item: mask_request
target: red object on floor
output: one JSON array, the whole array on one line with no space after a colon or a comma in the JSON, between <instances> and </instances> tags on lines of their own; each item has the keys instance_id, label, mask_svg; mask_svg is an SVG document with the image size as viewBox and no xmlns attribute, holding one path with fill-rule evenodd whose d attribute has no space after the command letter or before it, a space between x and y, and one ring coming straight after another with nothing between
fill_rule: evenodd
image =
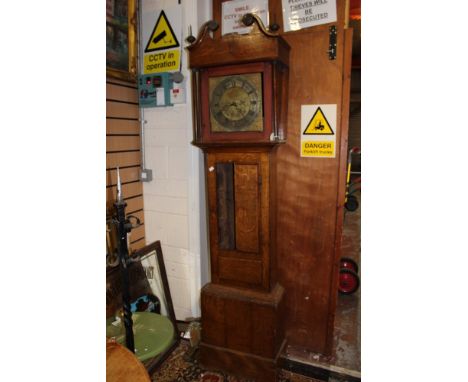
<instances>
[{"instance_id":1,"label":"red object on floor","mask_svg":"<svg viewBox=\"0 0 468 382\"><path fill-rule=\"evenodd\" d=\"M341 268L339 278L339 292L343 294L351 294L355 292L359 287L360 282L359 277L356 272L350 269L345 268Z\"/></svg>"},{"instance_id":2,"label":"red object on floor","mask_svg":"<svg viewBox=\"0 0 468 382\"><path fill-rule=\"evenodd\" d=\"M340 268L344 268L353 270L354 272L358 273L358 266L356 262L352 259L343 257L340 261Z\"/></svg>"}]
</instances>

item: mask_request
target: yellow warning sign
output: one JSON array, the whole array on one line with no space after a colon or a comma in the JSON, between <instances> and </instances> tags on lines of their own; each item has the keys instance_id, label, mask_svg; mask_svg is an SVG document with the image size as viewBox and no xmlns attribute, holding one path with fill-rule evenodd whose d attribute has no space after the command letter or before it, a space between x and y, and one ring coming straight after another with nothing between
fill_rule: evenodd
<instances>
[{"instance_id":1,"label":"yellow warning sign","mask_svg":"<svg viewBox=\"0 0 468 382\"><path fill-rule=\"evenodd\" d=\"M301 105L301 123L299 127L301 134L300 147L301 157L314 158L324 158L329 159L336 158L336 135L338 131L337 120L337 104L313 104L311 105Z\"/></svg>"},{"instance_id":2,"label":"yellow warning sign","mask_svg":"<svg viewBox=\"0 0 468 382\"><path fill-rule=\"evenodd\" d=\"M335 148L334 150L335 142L333 141L303 141L302 144L301 157L335 157Z\"/></svg>"},{"instance_id":3,"label":"yellow warning sign","mask_svg":"<svg viewBox=\"0 0 468 382\"><path fill-rule=\"evenodd\" d=\"M303 135L334 135L334 132L320 107L318 107L316 111L312 117L307 125L306 129L304 130Z\"/></svg>"},{"instance_id":4,"label":"yellow warning sign","mask_svg":"<svg viewBox=\"0 0 468 382\"><path fill-rule=\"evenodd\" d=\"M156 53L144 55L144 74L148 74L161 72L174 71L179 69L180 63L180 51L177 49Z\"/></svg>"},{"instance_id":5,"label":"yellow warning sign","mask_svg":"<svg viewBox=\"0 0 468 382\"><path fill-rule=\"evenodd\" d=\"M145 48L145 53L151 52L164 49L179 47L180 45L172 28L168 20L166 15L162 9L159 16Z\"/></svg>"}]
</instances>

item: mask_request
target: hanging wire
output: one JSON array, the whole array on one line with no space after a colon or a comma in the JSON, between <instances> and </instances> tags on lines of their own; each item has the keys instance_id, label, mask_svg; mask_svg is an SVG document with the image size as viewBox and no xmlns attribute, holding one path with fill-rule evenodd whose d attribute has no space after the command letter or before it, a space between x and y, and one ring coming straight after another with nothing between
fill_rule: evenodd
<instances>
[{"instance_id":1,"label":"hanging wire","mask_svg":"<svg viewBox=\"0 0 468 382\"><path fill-rule=\"evenodd\" d=\"M137 47L138 45L137 54L137 79L141 72L141 65L142 61L141 56L142 56L141 51L142 43L141 45L142 37L141 39L142 23L142 0L138 0L137 3L138 11L137 9L138 29L138 38ZM146 169L145 146L145 135L144 128L146 123L145 116L145 112L144 108L139 108L139 112L140 132L141 156L141 163L142 169Z\"/></svg>"}]
</instances>

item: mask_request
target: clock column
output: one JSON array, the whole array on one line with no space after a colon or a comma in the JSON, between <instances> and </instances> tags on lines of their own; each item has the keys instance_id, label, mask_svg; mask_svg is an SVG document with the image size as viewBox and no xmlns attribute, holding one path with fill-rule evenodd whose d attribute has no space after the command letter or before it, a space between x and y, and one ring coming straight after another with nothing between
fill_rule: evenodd
<instances>
[{"instance_id":1,"label":"clock column","mask_svg":"<svg viewBox=\"0 0 468 382\"><path fill-rule=\"evenodd\" d=\"M214 41L208 33L214 22L206 23L195 42L189 47L189 63L192 73L194 113L194 144L203 150L205 157L209 229L209 242L211 266L211 282L203 287L201 292L202 338L200 345L200 363L207 368L224 370L260 381L276 381L276 362L285 344L282 321L286 290L276 281L276 160L278 146L282 144L285 130L289 47L280 36L267 32L257 16L250 16L254 23L252 32L248 35L228 35Z\"/></svg>"}]
</instances>

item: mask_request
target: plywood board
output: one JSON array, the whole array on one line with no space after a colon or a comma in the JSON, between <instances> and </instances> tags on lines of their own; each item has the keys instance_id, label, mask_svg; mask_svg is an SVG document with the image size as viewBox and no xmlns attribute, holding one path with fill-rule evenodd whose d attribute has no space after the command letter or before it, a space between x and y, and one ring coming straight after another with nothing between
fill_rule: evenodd
<instances>
[{"instance_id":1,"label":"plywood board","mask_svg":"<svg viewBox=\"0 0 468 382\"><path fill-rule=\"evenodd\" d=\"M140 179L140 173L141 169L140 166L136 166L132 167L119 169L120 179L122 183L134 182ZM106 186L115 185L117 184L117 170L106 170Z\"/></svg>"},{"instance_id":2,"label":"plywood board","mask_svg":"<svg viewBox=\"0 0 468 382\"><path fill-rule=\"evenodd\" d=\"M134 152L112 153L108 153L106 156L106 169L114 169L118 167L116 166L122 167L139 166L141 162L141 152Z\"/></svg>"},{"instance_id":3,"label":"plywood board","mask_svg":"<svg viewBox=\"0 0 468 382\"><path fill-rule=\"evenodd\" d=\"M143 210L143 196L136 196L138 197L127 198L129 199L124 199L127 204L126 211L128 213L132 213L138 211Z\"/></svg>"},{"instance_id":4,"label":"plywood board","mask_svg":"<svg viewBox=\"0 0 468 382\"><path fill-rule=\"evenodd\" d=\"M337 153L335 158L300 158L300 126L301 106L312 104L338 104L337 127L342 125L341 107L343 99L344 55L344 1L338 0L337 5L338 17L337 60L330 60L327 52L329 48L329 24L294 32L284 33L283 36L291 46L288 126L287 143L278 149L278 177L281 181L277 183L278 201L278 251L277 258L280 283L285 287L288 297L286 301L286 336L290 344L303 347L311 351L326 354L330 354L336 296L336 254L335 247L336 235L340 235L336 226L339 211L337 207L345 196L339 193L339 185L345 174L340 166L342 150L338 151L345 143L342 129L336 130Z\"/></svg>"},{"instance_id":5,"label":"plywood board","mask_svg":"<svg viewBox=\"0 0 468 382\"><path fill-rule=\"evenodd\" d=\"M279 147L277 154L277 179L276 183L277 201L277 263L278 281L286 289L285 328L288 343L314 352L330 354L337 292L337 264L339 255L336 244L341 234L344 193L345 170L347 143L347 110L343 107L348 101L349 88L345 84L349 80L350 68L347 61L351 56L349 32L344 33L346 0L337 0L337 22L291 32L283 33L282 0L269 0L270 22L279 24L280 32L291 47L289 73L289 97L287 127L287 143ZM336 154L334 158L300 158L301 105L311 105L332 104L337 105L336 126ZM336 60L330 60L328 55L330 39L329 29L332 24L337 28ZM213 16L216 21L221 21L221 0L213 0ZM214 33L215 38L221 38L219 30Z\"/></svg>"},{"instance_id":6,"label":"plywood board","mask_svg":"<svg viewBox=\"0 0 468 382\"><path fill-rule=\"evenodd\" d=\"M125 197L123 198L135 196L143 194L143 190L141 182L133 182L135 183L123 184L122 187L122 195ZM112 186L107 188L107 194L108 200L116 200L117 194L117 188L116 186Z\"/></svg>"},{"instance_id":7,"label":"plywood board","mask_svg":"<svg viewBox=\"0 0 468 382\"><path fill-rule=\"evenodd\" d=\"M143 194L142 182L140 182L141 158L140 148L141 150L138 100L137 86L118 80L108 79L106 85L106 117L106 206L111 210L116 199L117 169L118 166L122 185L122 194L127 204L126 213L136 215L144 225ZM131 231L132 250L137 250L145 245L145 232L143 225Z\"/></svg>"},{"instance_id":8,"label":"plywood board","mask_svg":"<svg viewBox=\"0 0 468 382\"><path fill-rule=\"evenodd\" d=\"M111 83L106 83L106 98L109 100L116 100L134 103L138 103L138 94L133 87L122 86Z\"/></svg>"},{"instance_id":9,"label":"plywood board","mask_svg":"<svg viewBox=\"0 0 468 382\"><path fill-rule=\"evenodd\" d=\"M132 229L131 233L130 234L130 243L136 242L138 240L144 237L145 235L145 229L144 225L140 225L139 227Z\"/></svg>"},{"instance_id":10,"label":"plywood board","mask_svg":"<svg viewBox=\"0 0 468 382\"><path fill-rule=\"evenodd\" d=\"M106 117L118 118L133 119L138 119L139 117L138 105L131 104L120 102L110 101L106 101Z\"/></svg>"},{"instance_id":11,"label":"plywood board","mask_svg":"<svg viewBox=\"0 0 468 382\"><path fill-rule=\"evenodd\" d=\"M132 252L136 251L142 248L146 245L146 240L147 239L143 238L137 241L130 244L130 249L131 247Z\"/></svg>"},{"instance_id":12,"label":"plywood board","mask_svg":"<svg viewBox=\"0 0 468 382\"><path fill-rule=\"evenodd\" d=\"M134 135L140 133L140 126L139 121L135 120L110 119L109 119L106 119L106 135L127 135L131 134Z\"/></svg>"},{"instance_id":13,"label":"plywood board","mask_svg":"<svg viewBox=\"0 0 468 382\"><path fill-rule=\"evenodd\" d=\"M108 152L125 151L129 151L140 150L141 145L139 136L106 136L106 151Z\"/></svg>"}]
</instances>

